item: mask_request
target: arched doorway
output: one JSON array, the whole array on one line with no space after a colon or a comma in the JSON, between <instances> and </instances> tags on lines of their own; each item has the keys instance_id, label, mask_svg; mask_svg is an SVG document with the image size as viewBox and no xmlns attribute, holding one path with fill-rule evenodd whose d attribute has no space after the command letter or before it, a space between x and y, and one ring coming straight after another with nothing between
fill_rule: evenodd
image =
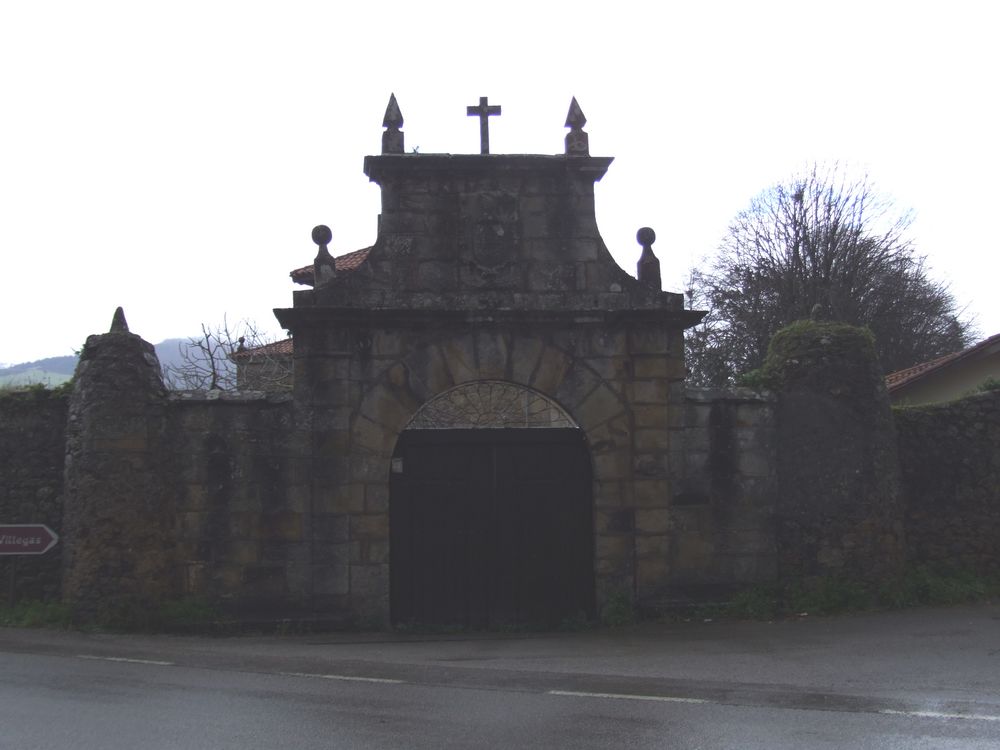
<instances>
[{"instance_id":1,"label":"arched doorway","mask_svg":"<svg viewBox=\"0 0 1000 750\"><path fill-rule=\"evenodd\" d=\"M516 626L553 626L570 617L594 615L594 591L591 469L583 432L557 404L535 391L503 381L478 381L453 388L424 404L401 434L393 456L390 486L390 592L392 622L473 628Z\"/></svg>"}]
</instances>

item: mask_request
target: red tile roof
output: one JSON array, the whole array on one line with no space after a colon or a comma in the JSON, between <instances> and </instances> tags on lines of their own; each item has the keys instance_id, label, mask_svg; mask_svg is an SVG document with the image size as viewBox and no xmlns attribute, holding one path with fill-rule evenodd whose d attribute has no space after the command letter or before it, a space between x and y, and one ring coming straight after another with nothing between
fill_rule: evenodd
<instances>
[{"instance_id":1,"label":"red tile roof","mask_svg":"<svg viewBox=\"0 0 1000 750\"><path fill-rule=\"evenodd\" d=\"M945 356L888 374L885 378L888 389L891 393L914 381L942 368L972 355L994 344L1000 344L1000 334L997 334L971 347Z\"/></svg>"},{"instance_id":2,"label":"red tile roof","mask_svg":"<svg viewBox=\"0 0 1000 750\"><path fill-rule=\"evenodd\" d=\"M286 339L269 343L259 346L240 349L232 353L231 360L242 360L260 356L266 356L279 357L290 356L293 352L293 339L290 337Z\"/></svg>"},{"instance_id":3,"label":"red tile roof","mask_svg":"<svg viewBox=\"0 0 1000 750\"><path fill-rule=\"evenodd\" d=\"M338 273L348 273L355 270L367 259L368 255L372 248L368 247L349 253L334 258L336 269ZM290 272L290 276L295 283L312 286L313 282L313 265L309 265Z\"/></svg>"}]
</instances>

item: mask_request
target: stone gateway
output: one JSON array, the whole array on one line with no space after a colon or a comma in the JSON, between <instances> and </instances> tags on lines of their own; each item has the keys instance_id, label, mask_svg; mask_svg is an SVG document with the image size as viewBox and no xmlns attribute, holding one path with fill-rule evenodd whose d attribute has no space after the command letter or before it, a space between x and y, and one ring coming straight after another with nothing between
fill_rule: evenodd
<instances>
[{"instance_id":1,"label":"stone gateway","mask_svg":"<svg viewBox=\"0 0 1000 750\"><path fill-rule=\"evenodd\" d=\"M668 509L669 407L684 378L682 331L702 316L683 308L682 298L627 275L612 259L597 229L593 189L612 161L576 151L557 156L487 154L480 155L386 153L365 159L365 173L382 188L379 238L358 266L327 277L313 272L312 288L294 293L294 307L275 311L294 341L294 406L332 468L310 491L351 529L343 590L354 610L393 618L490 625L594 614L595 602L615 590L653 590L661 581L664 562L651 543L636 555L635 534L659 536L667 530L651 521Z\"/></svg>"},{"instance_id":2,"label":"stone gateway","mask_svg":"<svg viewBox=\"0 0 1000 750\"><path fill-rule=\"evenodd\" d=\"M895 421L871 347L857 329L806 320L785 335L769 374L777 393L686 391L682 335L704 315L684 308L682 295L662 291L652 228L638 230L641 252L635 278L618 267L597 230L593 189L613 160L590 155L583 111L571 101L564 155L517 155L483 154L404 154L401 109L393 96L384 117L383 153L365 158L364 172L382 190L379 229L373 246L333 258L329 228L314 228L315 260L291 273L301 288L275 315L291 338L272 346L262 366L247 349L234 353L243 386L238 391L168 391L152 347L130 331L120 309L108 333L87 339L69 396L28 394L0 397L0 521L49 524L63 541L20 580L22 594L64 598L80 621L117 619L175 599L202 598L239 617L312 617L365 626L549 627L598 615L609 601L653 609L696 592L835 575L884 581L907 563L955 556L980 571L1000 571L998 393L963 407L982 455L974 470L961 475L935 468L944 451L933 424L959 435L952 412ZM957 486L947 546L938 545L937 499L914 466ZM252 390L253 382L291 382L285 390ZM476 112L485 124L491 109L484 96ZM909 429L897 451L895 428Z\"/></svg>"}]
</instances>

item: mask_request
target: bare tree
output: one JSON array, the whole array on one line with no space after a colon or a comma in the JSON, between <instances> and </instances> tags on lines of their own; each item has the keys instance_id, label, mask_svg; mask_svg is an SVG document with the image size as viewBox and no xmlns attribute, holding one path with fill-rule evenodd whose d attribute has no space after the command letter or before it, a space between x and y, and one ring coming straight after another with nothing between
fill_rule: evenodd
<instances>
[{"instance_id":1,"label":"bare tree","mask_svg":"<svg viewBox=\"0 0 1000 750\"><path fill-rule=\"evenodd\" d=\"M244 319L232 326L226 317L221 324L213 327L202 324L202 334L179 345L180 364L164 366L164 379L168 386L176 389L205 390L222 389L286 390L291 387L291 339L276 340L263 334L255 323Z\"/></svg>"},{"instance_id":2,"label":"bare tree","mask_svg":"<svg viewBox=\"0 0 1000 750\"><path fill-rule=\"evenodd\" d=\"M912 221L910 214L897 212L890 201L877 194L867 177L851 181L835 167L814 166L805 174L764 191L732 221L714 262L707 270L693 270L688 295L691 306L710 310L703 322L689 333L687 351L692 383L721 386L762 364L772 335L783 326L818 311L831 320L869 327L875 336L878 355L887 373L964 348L972 332L946 285L929 278L924 257L917 254L907 233Z\"/></svg>"}]
</instances>

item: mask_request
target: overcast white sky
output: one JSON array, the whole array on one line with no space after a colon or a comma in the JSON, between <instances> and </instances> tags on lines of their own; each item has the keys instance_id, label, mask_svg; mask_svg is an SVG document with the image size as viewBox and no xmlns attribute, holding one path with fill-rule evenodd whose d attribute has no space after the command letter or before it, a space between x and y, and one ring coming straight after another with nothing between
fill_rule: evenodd
<instances>
[{"instance_id":1,"label":"overcast white sky","mask_svg":"<svg viewBox=\"0 0 1000 750\"><path fill-rule=\"evenodd\" d=\"M759 191L815 160L835 160L869 174L878 189L916 214L911 237L979 323L983 336L1000 332L997 220L1000 203L999 5L992 2L584 2L311 2L76 2L0 3L0 312L0 362L13 363L72 352L91 333L107 331L115 306L123 305L132 330L152 342L196 332L200 323L249 317L280 334L270 310L291 305L290 269L312 262L311 227L322 222L333 228L335 255L373 243L380 192L362 173L363 156L380 152L382 116L390 93L395 92L405 119L406 146L425 152L478 153L478 121L464 113L484 95L504 109L491 123L492 153L562 153L569 99L576 96L586 115L592 155L616 157L597 194L599 226L614 257L633 274L638 256L637 227L653 226L666 289L682 292L688 269L715 249L730 219Z\"/></svg>"}]
</instances>

